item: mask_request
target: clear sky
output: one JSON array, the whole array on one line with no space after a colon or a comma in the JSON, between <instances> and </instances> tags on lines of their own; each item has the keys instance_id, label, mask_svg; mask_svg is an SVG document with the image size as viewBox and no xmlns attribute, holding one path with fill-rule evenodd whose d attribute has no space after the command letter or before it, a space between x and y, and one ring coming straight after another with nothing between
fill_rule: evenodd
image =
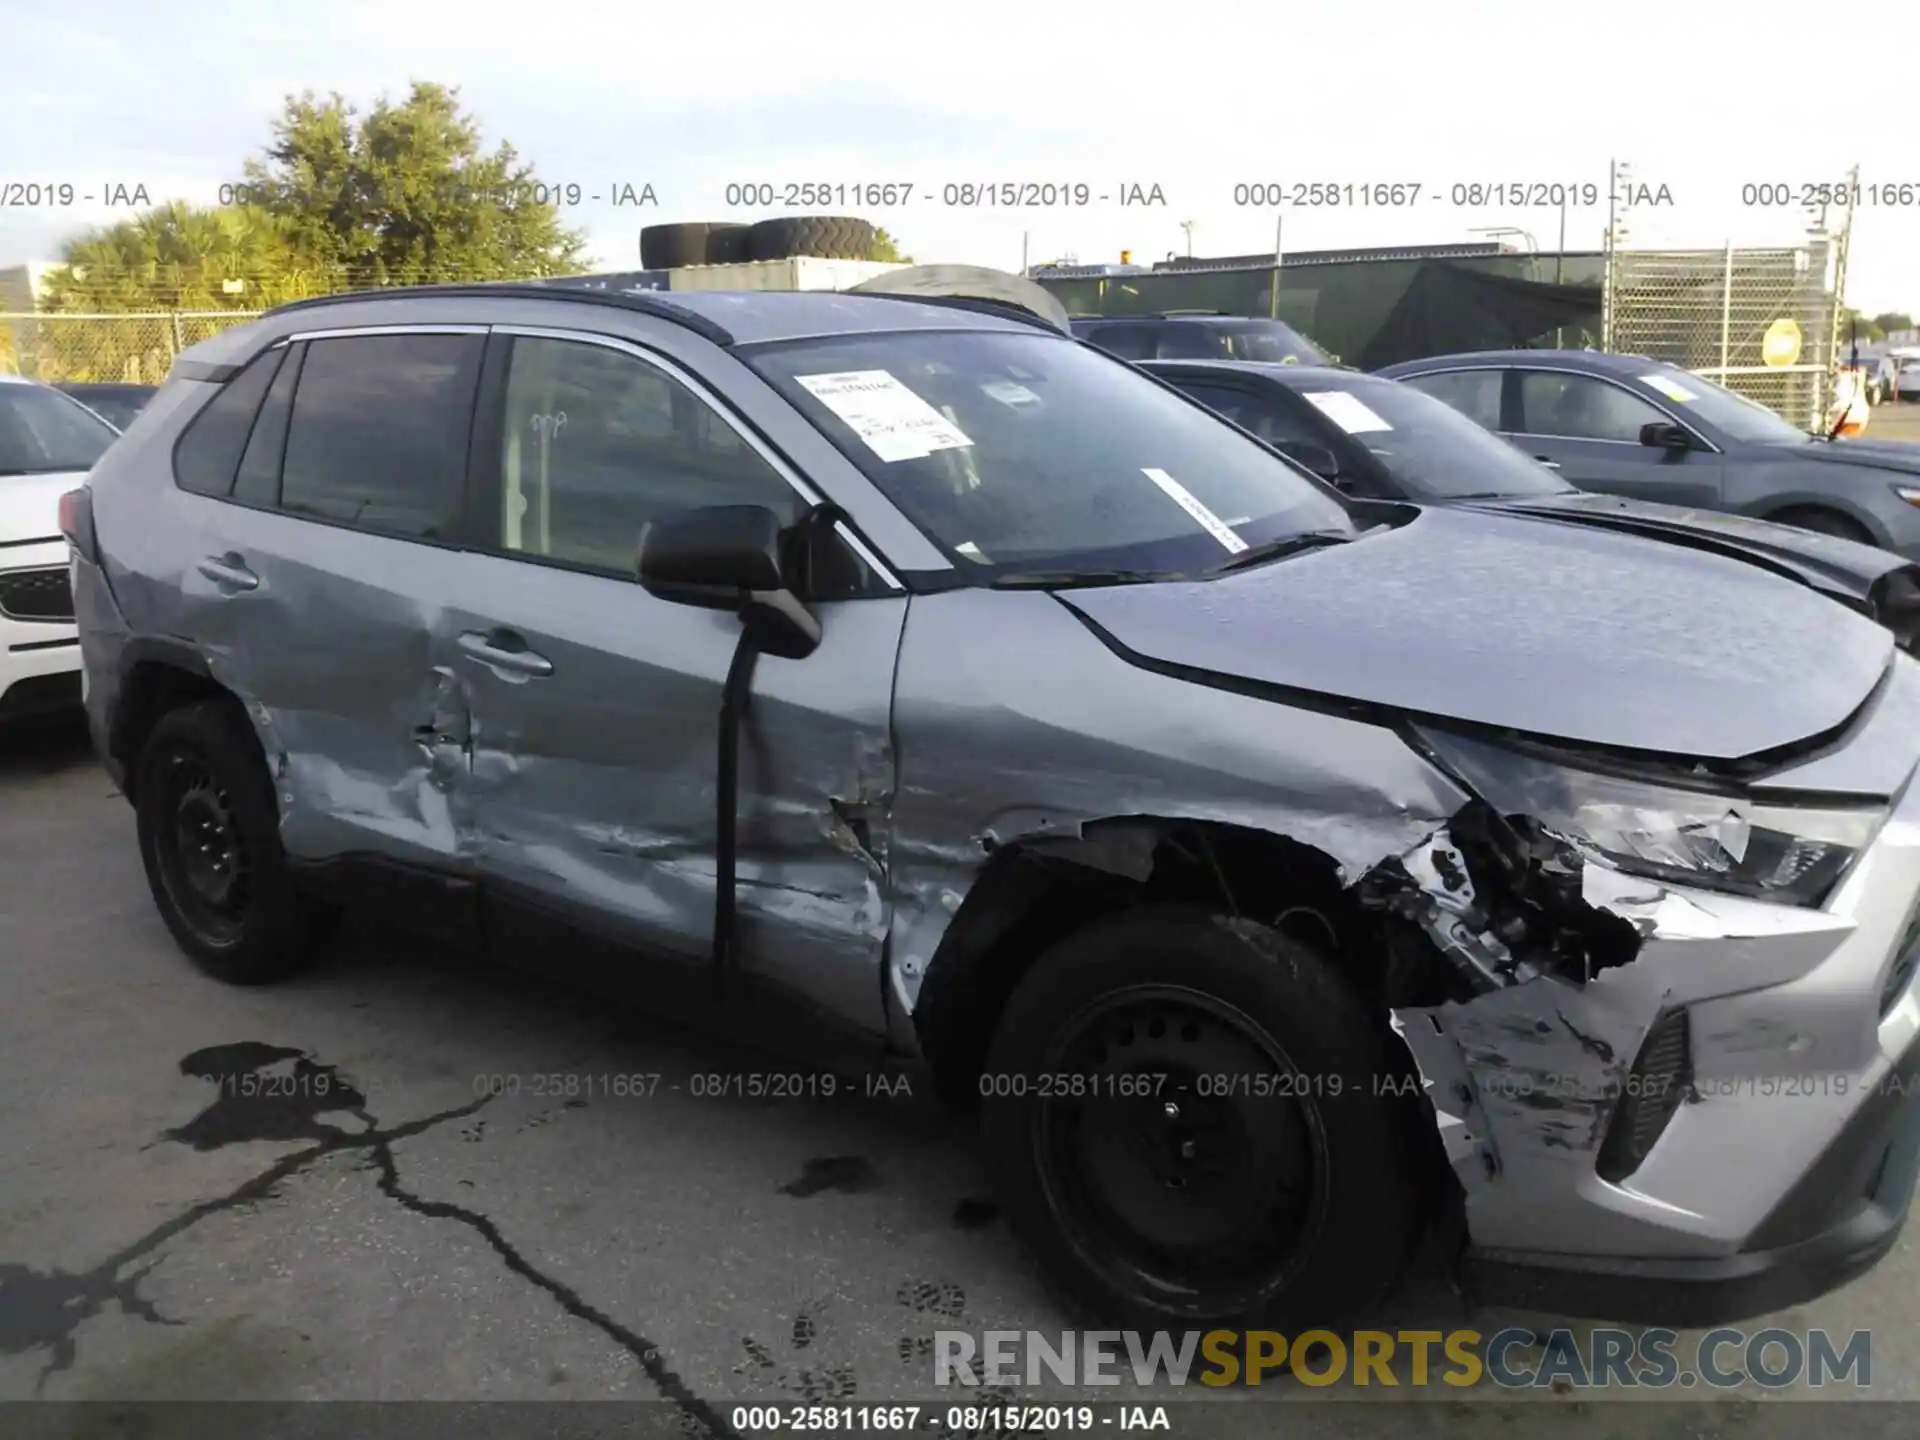
<instances>
[{"instance_id":1,"label":"clear sky","mask_svg":"<svg viewBox=\"0 0 1920 1440\"><path fill-rule=\"evenodd\" d=\"M637 268L641 224L792 213L727 206L728 183L913 184L909 204L859 212L887 226L917 259L1015 266L1055 258L1154 260L1176 251L1224 255L1272 248L1279 216L1286 250L1469 240L1475 227L1523 226L1545 250L1559 242L1559 207L1515 208L1496 192L1556 184L1596 188L1601 204L1569 210L1567 246L1599 248L1610 159L1625 160L1656 205L1632 210L1628 244L1678 247L1793 243L1806 229L1799 186L1842 181L1852 165L1879 194L1856 210L1847 299L1864 311L1920 311L1920 152L1913 126L1920 15L1909 2L1816 9L1786 0L1416 3L1078 4L968 0L963 4L606 0L380 0L181 0L159 9L131 0L94 0L77 12L42 0L0 0L8 63L6 118L0 136L0 265L53 258L62 238L127 211L23 205L21 185L71 183L84 195L143 184L149 196L211 202L261 146L284 95L307 87L364 103L422 78L456 86L491 141L509 139L552 185L581 187L568 221L589 232L601 268ZM1236 204L1235 185L1312 183L1420 186L1412 204L1264 207ZM1016 209L946 204L948 185L1005 181L1087 187L1093 203ZM650 185L658 208L613 206L618 187ZM1131 186L1165 205L1119 206Z\"/></svg>"}]
</instances>

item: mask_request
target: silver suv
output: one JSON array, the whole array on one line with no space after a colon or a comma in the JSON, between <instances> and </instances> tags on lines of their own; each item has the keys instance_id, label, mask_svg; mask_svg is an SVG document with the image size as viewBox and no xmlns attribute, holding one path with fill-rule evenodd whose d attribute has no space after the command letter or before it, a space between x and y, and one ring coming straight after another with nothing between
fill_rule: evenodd
<instances>
[{"instance_id":1,"label":"silver suv","mask_svg":"<svg viewBox=\"0 0 1920 1440\"><path fill-rule=\"evenodd\" d=\"M1464 1222L1463 1277L1484 1299L1632 1321L1701 1324L1812 1298L1876 1262L1906 1215L1920 1142L1916 903L1920 890L1920 668L1871 620L1741 559L1518 516L1349 500L1162 383L1047 325L984 305L834 293L618 293L501 284L350 295L292 305L196 347L65 507L95 743L132 805L154 900L186 955L225 981L268 981L312 956L347 899L550 973L569 971L857 1074L905 1063L953 1100L976 1101L1007 1214L1066 1296L1127 1325L1326 1324L1388 1292L1429 1224Z\"/></svg>"}]
</instances>

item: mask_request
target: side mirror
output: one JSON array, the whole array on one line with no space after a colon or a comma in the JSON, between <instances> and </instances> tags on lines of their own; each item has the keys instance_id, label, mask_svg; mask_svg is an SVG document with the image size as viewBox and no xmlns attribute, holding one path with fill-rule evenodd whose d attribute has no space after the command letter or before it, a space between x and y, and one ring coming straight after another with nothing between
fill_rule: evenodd
<instances>
[{"instance_id":1,"label":"side mirror","mask_svg":"<svg viewBox=\"0 0 1920 1440\"><path fill-rule=\"evenodd\" d=\"M779 516L769 508L749 505L708 507L666 515L649 522L641 536L636 570L639 582L649 593L669 602L737 612L762 651L785 658L805 658L819 645L822 633L818 620L790 589L782 561L782 528Z\"/></svg>"},{"instance_id":2,"label":"side mirror","mask_svg":"<svg viewBox=\"0 0 1920 1440\"><path fill-rule=\"evenodd\" d=\"M1652 422L1642 426L1638 436L1642 445L1667 449L1673 451L1685 451L1694 448L1691 436L1681 427L1670 422Z\"/></svg>"},{"instance_id":3,"label":"side mirror","mask_svg":"<svg viewBox=\"0 0 1920 1440\"><path fill-rule=\"evenodd\" d=\"M1316 443L1297 441L1285 441L1277 443L1276 448L1315 475L1331 483L1338 483L1341 472L1339 460L1330 448Z\"/></svg>"}]
</instances>

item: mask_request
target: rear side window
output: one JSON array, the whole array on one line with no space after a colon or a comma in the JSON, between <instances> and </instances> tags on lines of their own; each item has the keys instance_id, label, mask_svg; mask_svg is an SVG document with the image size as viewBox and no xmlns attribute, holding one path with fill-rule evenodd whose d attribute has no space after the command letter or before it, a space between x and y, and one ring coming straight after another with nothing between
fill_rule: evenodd
<instances>
[{"instance_id":1,"label":"rear side window","mask_svg":"<svg viewBox=\"0 0 1920 1440\"><path fill-rule=\"evenodd\" d=\"M295 346L275 376L255 421L241 461L233 493L235 499L244 503L272 507L280 502L280 478L291 414L294 390L301 368L303 346Z\"/></svg>"},{"instance_id":2,"label":"rear side window","mask_svg":"<svg viewBox=\"0 0 1920 1440\"><path fill-rule=\"evenodd\" d=\"M196 494L221 497L229 496L261 402L287 354L283 346L257 357L232 378L186 427L175 447L173 462L175 479L180 488Z\"/></svg>"},{"instance_id":3,"label":"rear side window","mask_svg":"<svg viewBox=\"0 0 1920 1440\"><path fill-rule=\"evenodd\" d=\"M468 430L484 336L424 333L323 339L308 343L294 393L281 477L280 506L285 511L406 537L445 538L458 516Z\"/></svg>"}]
</instances>

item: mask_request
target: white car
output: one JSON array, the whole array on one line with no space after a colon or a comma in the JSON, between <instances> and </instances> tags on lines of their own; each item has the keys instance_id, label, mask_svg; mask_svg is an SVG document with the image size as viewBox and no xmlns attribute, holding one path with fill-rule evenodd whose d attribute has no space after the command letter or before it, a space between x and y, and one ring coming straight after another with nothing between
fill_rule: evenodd
<instances>
[{"instance_id":1,"label":"white car","mask_svg":"<svg viewBox=\"0 0 1920 1440\"><path fill-rule=\"evenodd\" d=\"M81 657L70 586L68 544L59 526L59 497L82 484L87 472L119 434L85 406L50 387L12 375L0 374L0 723L79 706Z\"/></svg>"}]
</instances>

